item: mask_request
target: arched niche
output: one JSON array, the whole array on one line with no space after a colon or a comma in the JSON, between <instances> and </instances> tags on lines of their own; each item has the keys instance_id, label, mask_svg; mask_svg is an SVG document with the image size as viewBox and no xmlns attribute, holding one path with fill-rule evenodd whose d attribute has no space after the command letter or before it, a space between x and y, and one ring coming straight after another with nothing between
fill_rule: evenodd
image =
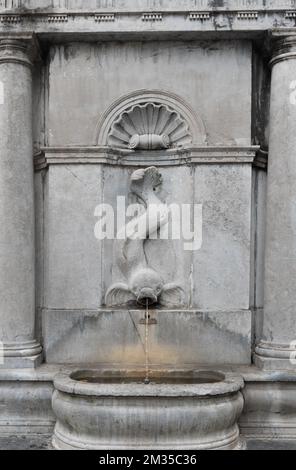
<instances>
[{"instance_id":1,"label":"arched niche","mask_svg":"<svg viewBox=\"0 0 296 470\"><path fill-rule=\"evenodd\" d=\"M206 145L206 131L202 120L188 104L180 97L172 93L158 90L138 90L122 97L116 101L105 111L96 128L95 141L96 145L112 147L131 150L144 149L186 148L192 146Z\"/></svg>"}]
</instances>

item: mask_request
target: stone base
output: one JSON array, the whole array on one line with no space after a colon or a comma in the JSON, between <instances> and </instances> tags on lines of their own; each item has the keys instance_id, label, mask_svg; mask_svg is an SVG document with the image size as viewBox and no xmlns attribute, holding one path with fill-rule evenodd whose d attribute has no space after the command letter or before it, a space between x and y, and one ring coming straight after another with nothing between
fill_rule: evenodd
<instances>
[{"instance_id":1,"label":"stone base","mask_svg":"<svg viewBox=\"0 0 296 470\"><path fill-rule=\"evenodd\" d=\"M229 445L225 445L222 441L222 445L218 447L212 447L208 448L197 446L196 448L194 444L188 446L176 443L177 444L166 446L162 445L158 447L156 444L150 445L149 444L129 447L128 445L121 447L111 447L107 444L102 447L92 447L89 449L96 450L149 450L160 450L160 449L165 451L170 450L205 450L238 450L242 451L247 449L247 445L246 441L242 438L238 438L238 431L235 434L235 442L233 442ZM89 448L84 446L82 442L75 443L78 445L73 445L73 441L69 443L64 437L64 436L60 434L57 428L55 428L55 432L51 442L53 449L58 450L88 450Z\"/></svg>"},{"instance_id":2,"label":"stone base","mask_svg":"<svg viewBox=\"0 0 296 470\"><path fill-rule=\"evenodd\" d=\"M23 436L19 435L7 438L0 438L0 450L54 450L51 444L51 436L42 435L42 436L23 435ZM234 450L296 450L296 440L266 439L247 439L243 444L242 442L243 448L239 447Z\"/></svg>"},{"instance_id":3,"label":"stone base","mask_svg":"<svg viewBox=\"0 0 296 470\"><path fill-rule=\"evenodd\" d=\"M241 375L245 381L245 386L242 392L244 397L244 408L239 423L242 440L258 442L257 448L260 449L260 442L264 440L264 448L274 448L279 442L283 441L287 449L296 447L296 374L292 371L267 371L259 370L255 367L239 367L225 368ZM46 439L48 435L52 435L56 419L53 412L51 403L53 390L53 378L59 371L64 370L65 366L48 365L44 364L36 369L28 369L0 370L0 438L9 449L20 445L25 435L29 441ZM76 370L77 366L73 365L65 367L69 372ZM14 442L17 436L21 441ZM30 446L30 442L27 442L26 446ZM103 364L101 369L105 370Z\"/></svg>"},{"instance_id":4,"label":"stone base","mask_svg":"<svg viewBox=\"0 0 296 470\"><path fill-rule=\"evenodd\" d=\"M35 368L41 365L42 359L42 348L40 344L35 340L31 340L31 341L7 343L3 343L1 354L0 369L19 369Z\"/></svg>"},{"instance_id":5,"label":"stone base","mask_svg":"<svg viewBox=\"0 0 296 470\"><path fill-rule=\"evenodd\" d=\"M29 435L36 436L45 436L52 433L55 421L51 405L51 400L53 388L52 382L54 373L48 369L42 373L39 368L37 370L27 369L0 369L0 437L9 440L10 437Z\"/></svg>"},{"instance_id":6,"label":"stone base","mask_svg":"<svg viewBox=\"0 0 296 470\"><path fill-rule=\"evenodd\" d=\"M254 362L257 367L264 370L294 370L296 373L296 351L295 347L288 344L280 344L264 342L263 341L258 344L255 350L254 358Z\"/></svg>"},{"instance_id":7,"label":"stone base","mask_svg":"<svg viewBox=\"0 0 296 470\"><path fill-rule=\"evenodd\" d=\"M296 376L290 372L283 373L277 372L266 372L264 376L257 372L257 382L255 377L251 377L251 381L246 381L243 391L244 401L244 409L239 423L242 435L246 439L276 439L289 440L296 443ZM248 376L245 380L249 380Z\"/></svg>"},{"instance_id":8,"label":"stone base","mask_svg":"<svg viewBox=\"0 0 296 470\"><path fill-rule=\"evenodd\" d=\"M296 373L296 364L292 364L290 360L290 359L279 358L275 358L260 356L256 354L254 354L254 363L259 369L266 370L294 370Z\"/></svg>"},{"instance_id":9,"label":"stone base","mask_svg":"<svg viewBox=\"0 0 296 470\"><path fill-rule=\"evenodd\" d=\"M3 363L4 364L0 364L0 369L5 369L9 368L14 369L12 368L19 369L27 369L36 368L41 365L42 361L42 355L40 354L36 356L20 357L5 357Z\"/></svg>"}]
</instances>

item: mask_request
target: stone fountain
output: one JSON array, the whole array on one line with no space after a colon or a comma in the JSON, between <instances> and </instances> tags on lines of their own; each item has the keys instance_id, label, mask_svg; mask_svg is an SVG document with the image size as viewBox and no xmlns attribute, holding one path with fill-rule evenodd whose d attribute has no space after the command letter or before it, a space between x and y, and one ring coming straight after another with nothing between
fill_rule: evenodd
<instances>
[{"instance_id":1,"label":"stone fountain","mask_svg":"<svg viewBox=\"0 0 296 470\"><path fill-rule=\"evenodd\" d=\"M162 184L162 175L155 165L133 171L130 180L130 189L140 205L136 215L118 231L114 246L114 261L125 281L116 281L107 289L105 303L108 308L128 309L132 306L143 310L144 314L139 323L145 325L145 365L137 370L84 369L61 373L54 379L53 409L57 418L53 439L55 449L243 449L237 422L243 409L243 398L240 391L244 383L242 378L235 374L210 370L149 369L149 328L151 324L157 325L157 311L163 308L180 309L184 307L184 290L178 282L167 282L158 271L150 266L145 250L145 244L149 238L157 240L155 236L169 223L170 213L168 206L161 200L158 194ZM169 145L170 139L167 135L148 134L136 135L130 137L129 147L142 150L160 149ZM154 313L153 322L149 314L150 308Z\"/></svg>"},{"instance_id":2,"label":"stone fountain","mask_svg":"<svg viewBox=\"0 0 296 470\"><path fill-rule=\"evenodd\" d=\"M53 444L56 449L200 449L241 449L243 445L239 437L238 420L243 408L243 399L240 390L243 386L243 380L235 374L209 371L163 371L154 373L149 384L144 384L144 376L135 371L117 371L79 370L70 374L61 372L54 380L53 409L57 417L53 440Z\"/></svg>"},{"instance_id":3,"label":"stone fountain","mask_svg":"<svg viewBox=\"0 0 296 470\"><path fill-rule=\"evenodd\" d=\"M296 304L295 186L296 51L295 0L232 0L9 0L0 2L0 405L0 440L19 447L25 434L31 448L33 435L45 441L54 433L55 448L120 447L239 447L236 423L244 396L244 410L238 421L241 434L251 447L269 439L271 446L296 446L295 308ZM201 205L202 229L192 241L190 224L184 238L154 239L154 233L164 232L173 215L172 204L194 206ZM116 240L116 233L128 223L119 219L127 212L117 198L140 205L139 214L127 215L138 224L143 240ZM94 228L102 225L103 203L116 210L112 237L96 238ZM160 220L156 221L149 203L157 205ZM228 375L230 371L243 376L245 385L241 393L242 380ZM151 221L151 237L141 223ZM53 378L55 386L52 411Z\"/></svg>"}]
</instances>

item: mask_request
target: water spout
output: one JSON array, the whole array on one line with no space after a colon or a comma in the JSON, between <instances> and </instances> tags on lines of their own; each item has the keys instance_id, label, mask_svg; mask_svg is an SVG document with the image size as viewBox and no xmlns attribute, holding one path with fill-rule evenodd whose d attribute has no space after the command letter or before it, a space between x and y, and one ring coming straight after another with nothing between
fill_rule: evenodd
<instances>
[{"instance_id":1,"label":"water spout","mask_svg":"<svg viewBox=\"0 0 296 470\"><path fill-rule=\"evenodd\" d=\"M152 305L156 303L157 303L158 299L156 294L154 290L150 287L145 287L141 289L137 298L137 303L141 304L146 306L148 301L148 305Z\"/></svg>"}]
</instances>

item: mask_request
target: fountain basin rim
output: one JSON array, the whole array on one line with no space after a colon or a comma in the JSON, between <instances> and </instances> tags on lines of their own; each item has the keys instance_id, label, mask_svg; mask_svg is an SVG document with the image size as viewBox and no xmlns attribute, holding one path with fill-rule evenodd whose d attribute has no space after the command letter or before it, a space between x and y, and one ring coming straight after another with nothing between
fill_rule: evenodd
<instances>
[{"instance_id":1,"label":"fountain basin rim","mask_svg":"<svg viewBox=\"0 0 296 470\"><path fill-rule=\"evenodd\" d=\"M103 376L102 370L96 369L78 369L71 372L67 371L58 373L54 378L54 386L57 391L79 396L112 397L118 397L157 396L168 396L172 397L189 396L193 397L222 396L226 394L236 393L244 387L244 381L242 377L236 373L214 370L208 371L212 373L220 375L224 378L218 382L200 383L165 383L165 374L163 383L152 382L148 385L139 381L124 383L105 383L98 383L84 382L74 379L75 374L82 373L98 373L98 376L106 377L106 372ZM206 373L199 369L190 372L198 373L199 372Z\"/></svg>"}]
</instances>

